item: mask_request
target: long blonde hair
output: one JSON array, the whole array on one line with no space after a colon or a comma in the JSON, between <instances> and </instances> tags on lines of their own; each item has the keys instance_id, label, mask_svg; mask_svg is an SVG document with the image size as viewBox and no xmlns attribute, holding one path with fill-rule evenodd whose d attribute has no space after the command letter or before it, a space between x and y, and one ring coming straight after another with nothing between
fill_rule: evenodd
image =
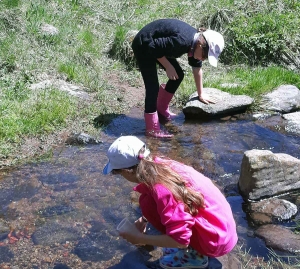
<instances>
[{"instance_id":1,"label":"long blonde hair","mask_svg":"<svg viewBox=\"0 0 300 269\"><path fill-rule=\"evenodd\" d=\"M171 191L177 201L182 201L185 205L186 210L193 216L198 214L198 208L204 208L204 200L203 195L199 192L193 189L188 182L168 165L171 160L164 158L158 163L153 160L151 154L144 158L142 152L140 152L141 160L137 166L136 175L139 182L143 183L152 189L157 184L161 184ZM140 150L143 151L143 148Z\"/></svg>"}]
</instances>

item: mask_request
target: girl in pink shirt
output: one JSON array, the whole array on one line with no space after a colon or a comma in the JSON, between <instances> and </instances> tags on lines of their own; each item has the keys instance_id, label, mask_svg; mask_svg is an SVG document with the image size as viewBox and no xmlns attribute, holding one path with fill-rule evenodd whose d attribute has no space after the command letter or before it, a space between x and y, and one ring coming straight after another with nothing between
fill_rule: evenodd
<instances>
[{"instance_id":1,"label":"girl in pink shirt","mask_svg":"<svg viewBox=\"0 0 300 269\"><path fill-rule=\"evenodd\" d=\"M160 259L160 266L164 268L205 268L208 264L208 257L219 257L231 251L237 242L236 226L229 203L224 196L211 180L189 166L166 158L153 157L142 141L133 136L124 136L117 139L110 147L107 153L109 160L103 171L104 175L113 172L121 175L126 179L137 184L134 190L140 193L139 202L143 216L136 221L132 229L119 233L123 238L135 245L151 245L163 247L163 255ZM148 235L144 233L148 221L163 234L160 235Z\"/></svg>"}]
</instances>

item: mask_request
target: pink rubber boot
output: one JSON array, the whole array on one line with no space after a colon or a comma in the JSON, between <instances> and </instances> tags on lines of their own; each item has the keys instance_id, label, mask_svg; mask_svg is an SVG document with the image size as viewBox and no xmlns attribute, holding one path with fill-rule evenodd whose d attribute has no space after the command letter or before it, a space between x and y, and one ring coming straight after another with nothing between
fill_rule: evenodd
<instances>
[{"instance_id":1,"label":"pink rubber boot","mask_svg":"<svg viewBox=\"0 0 300 269\"><path fill-rule=\"evenodd\" d=\"M149 136L157 138L169 138L173 137L173 135L161 130L160 127L157 111L153 113L144 113L144 115L146 126L146 135Z\"/></svg>"},{"instance_id":2,"label":"pink rubber boot","mask_svg":"<svg viewBox=\"0 0 300 269\"><path fill-rule=\"evenodd\" d=\"M169 104L174 94L170 93L165 90L166 84L161 84L159 90L157 101L157 110L159 114L159 117L166 121L170 121L172 118L176 116L176 114L172 113L169 108Z\"/></svg>"}]
</instances>

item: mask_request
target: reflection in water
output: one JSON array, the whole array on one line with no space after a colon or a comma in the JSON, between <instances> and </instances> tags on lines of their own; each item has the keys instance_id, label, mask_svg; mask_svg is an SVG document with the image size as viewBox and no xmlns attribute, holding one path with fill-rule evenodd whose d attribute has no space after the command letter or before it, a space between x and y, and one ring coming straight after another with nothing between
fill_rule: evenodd
<instances>
[{"instance_id":1,"label":"reflection in water","mask_svg":"<svg viewBox=\"0 0 300 269\"><path fill-rule=\"evenodd\" d=\"M168 128L176 129L177 133L173 139L164 141L144 136L144 127L143 112L135 107L128 115L117 118L108 127L103 137L104 144L79 147L65 147L56 152L52 161L25 165L7 173L0 178L0 241L4 244L10 229L20 231L26 229L32 237L20 239L16 244L0 246L0 262L18 266L25 263L29 265L21 268L39 268L46 263L52 268L108 268L147 268L145 258L137 248L117 236L116 227L125 216L133 221L140 216L139 208L131 193L133 185L117 176L102 176L102 169L106 161L105 153L110 144L120 135L135 135L147 143L152 151L189 164L214 180L222 188L232 207L238 227L239 240L247 250L251 247L251 254L266 257L268 251L261 240L253 236L253 226L248 222L246 214L243 210L243 201L238 193L237 186L243 152L252 149L268 149L275 153L281 152L300 158L300 138L279 132L261 123L245 119L239 119L235 121L222 121L216 120L208 122L186 121L181 113Z\"/></svg>"}]
</instances>

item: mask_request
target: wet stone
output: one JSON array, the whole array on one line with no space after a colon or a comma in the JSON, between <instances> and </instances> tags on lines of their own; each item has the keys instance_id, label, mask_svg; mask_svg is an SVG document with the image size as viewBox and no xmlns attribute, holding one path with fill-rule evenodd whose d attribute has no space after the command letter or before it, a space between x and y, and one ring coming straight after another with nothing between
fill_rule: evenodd
<instances>
[{"instance_id":1,"label":"wet stone","mask_svg":"<svg viewBox=\"0 0 300 269\"><path fill-rule=\"evenodd\" d=\"M57 264L52 268L55 269L70 269L70 267L64 264Z\"/></svg>"},{"instance_id":2,"label":"wet stone","mask_svg":"<svg viewBox=\"0 0 300 269\"><path fill-rule=\"evenodd\" d=\"M267 199L254 203L250 203L249 206L249 211L251 219L257 224L269 224L277 221L281 221L291 219L293 216L297 214L297 206L294 204L286 200L277 198L270 198L272 199Z\"/></svg>"},{"instance_id":3,"label":"wet stone","mask_svg":"<svg viewBox=\"0 0 300 269\"><path fill-rule=\"evenodd\" d=\"M6 233L0 233L0 241L5 239L6 237L7 239L8 232Z\"/></svg>"},{"instance_id":4,"label":"wet stone","mask_svg":"<svg viewBox=\"0 0 300 269\"><path fill-rule=\"evenodd\" d=\"M81 179L77 176L69 173L60 173L56 174L48 175L46 174L44 175L39 178L40 181L47 184L54 184L69 183L73 183L78 181Z\"/></svg>"},{"instance_id":5,"label":"wet stone","mask_svg":"<svg viewBox=\"0 0 300 269\"><path fill-rule=\"evenodd\" d=\"M0 238L2 233L6 233L10 231L9 227L1 220L0 221Z\"/></svg>"},{"instance_id":6,"label":"wet stone","mask_svg":"<svg viewBox=\"0 0 300 269\"><path fill-rule=\"evenodd\" d=\"M116 237L109 236L106 234L99 234L93 233L84 238L80 239L78 243L74 249L74 253L83 261L90 261L94 262L105 261L112 259L115 255L115 249L123 249L124 252L129 250L129 249L134 247L125 241L120 239Z\"/></svg>"},{"instance_id":7,"label":"wet stone","mask_svg":"<svg viewBox=\"0 0 300 269\"><path fill-rule=\"evenodd\" d=\"M232 184L225 186L223 190L224 193L226 197L229 196L239 196L239 194L238 185L236 184ZM228 177L232 177L233 176L229 174ZM226 178L225 175L224 177Z\"/></svg>"},{"instance_id":8,"label":"wet stone","mask_svg":"<svg viewBox=\"0 0 300 269\"><path fill-rule=\"evenodd\" d=\"M79 186L76 185L78 184L72 183L68 184L61 185L55 185L53 189L53 191L59 191L61 192L66 191L71 189L75 189Z\"/></svg>"},{"instance_id":9,"label":"wet stone","mask_svg":"<svg viewBox=\"0 0 300 269\"><path fill-rule=\"evenodd\" d=\"M292 231L283 227L271 224L267 224L269 225L264 225L258 228L255 232L256 235L264 239L265 242L267 247L287 252L294 253L300 253L300 235L292 232Z\"/></svg>"},{"instance_id":10,"label":"wet stone","mask_svg":"<svg viewBox=\"0 0 300 269\"><path fill-rule=\"evenodd\" d=\"M132 222L139 218L141 215L141 213L136 208L129 204L125 204L117 207L106 208L102 210L102 216L108 224L113 225L116 227L123 218L127 217ZM135 209L137 210L132 210Z\"/></svg>"},{"instance_id":11,"label":"wet stone","mask_svg":"<svg viewBox=\"0 0 300 269\"><path fill-rule=\"evenodd\" d=\"M10 251L8 247L4 246L0 246L0 264L6 262L10 262L14 257L13 253Z\"/></svg>"},{"instance_id":12,"label":"wet stone","mask_svg":"<svg viewBox=\"0 0 300 269\"><path fill-rule=\"evenodd\" d=\"M150 257L146 257L141 254L140 251L136 250L138 251L133 251L129 252L129 251L124 255L122 259L119 263L112 267L109 267L109 269L130 269L162 269L159 265L159 261L156 259L154 262Z\"/></svg>"},{"instance_id":13,"label":"wet stone","mask_svg":"<svg viewBox=\"0 0 300 269\"><path fill-rule=\"evenodd\" d=\"M15 202L24 198L30 198L34 196L38 192L40 188L35 186L29 182L27 183L13 186L10 188L4 188L0 189L0 216L2 212L3 214L2 210L4 211L6 207L5 205L9 205L13 199Z\"/></svg>"},{"instance_id":14,"label":"wet stone","mask_svg":"<svg viewBox=\"0 0 300 269\"><path fill-rule=\"evenodd\" d=\"M39 213L41 216L48 217L57 215L61 215L66 214L75 210L70 206L66 205L56 205L58 206L49 207L39 211Z\"/></svg>"},{"instance_id":15,"label":"wet stone","mask_svg":"<svg viewBox=\"0 0 300 269\"><path fill-rule=\"evenodd\" d=\"M66 144L73 145L77 145L94 144L98 144L102 142L93 137L87 134L83 133L78 133L76 134L75 134L71 137L70 137L66 140Z\"/></svg>"},{"instance_id":16,"label":"wet stone","mask_svg":"<svg viewBox=\"0 0 300 269\"><path fill-rule=\"evenodd\" d=\"M56 243L64 243L67 241L74 241L78 240L79 235L78 231L73 228L68 227L64 227L55 223L49 223L37 229L32 236L32 241L33 239L34 244L38 245L49 246L53 245Z\"/></svg>"}]
</instances>

